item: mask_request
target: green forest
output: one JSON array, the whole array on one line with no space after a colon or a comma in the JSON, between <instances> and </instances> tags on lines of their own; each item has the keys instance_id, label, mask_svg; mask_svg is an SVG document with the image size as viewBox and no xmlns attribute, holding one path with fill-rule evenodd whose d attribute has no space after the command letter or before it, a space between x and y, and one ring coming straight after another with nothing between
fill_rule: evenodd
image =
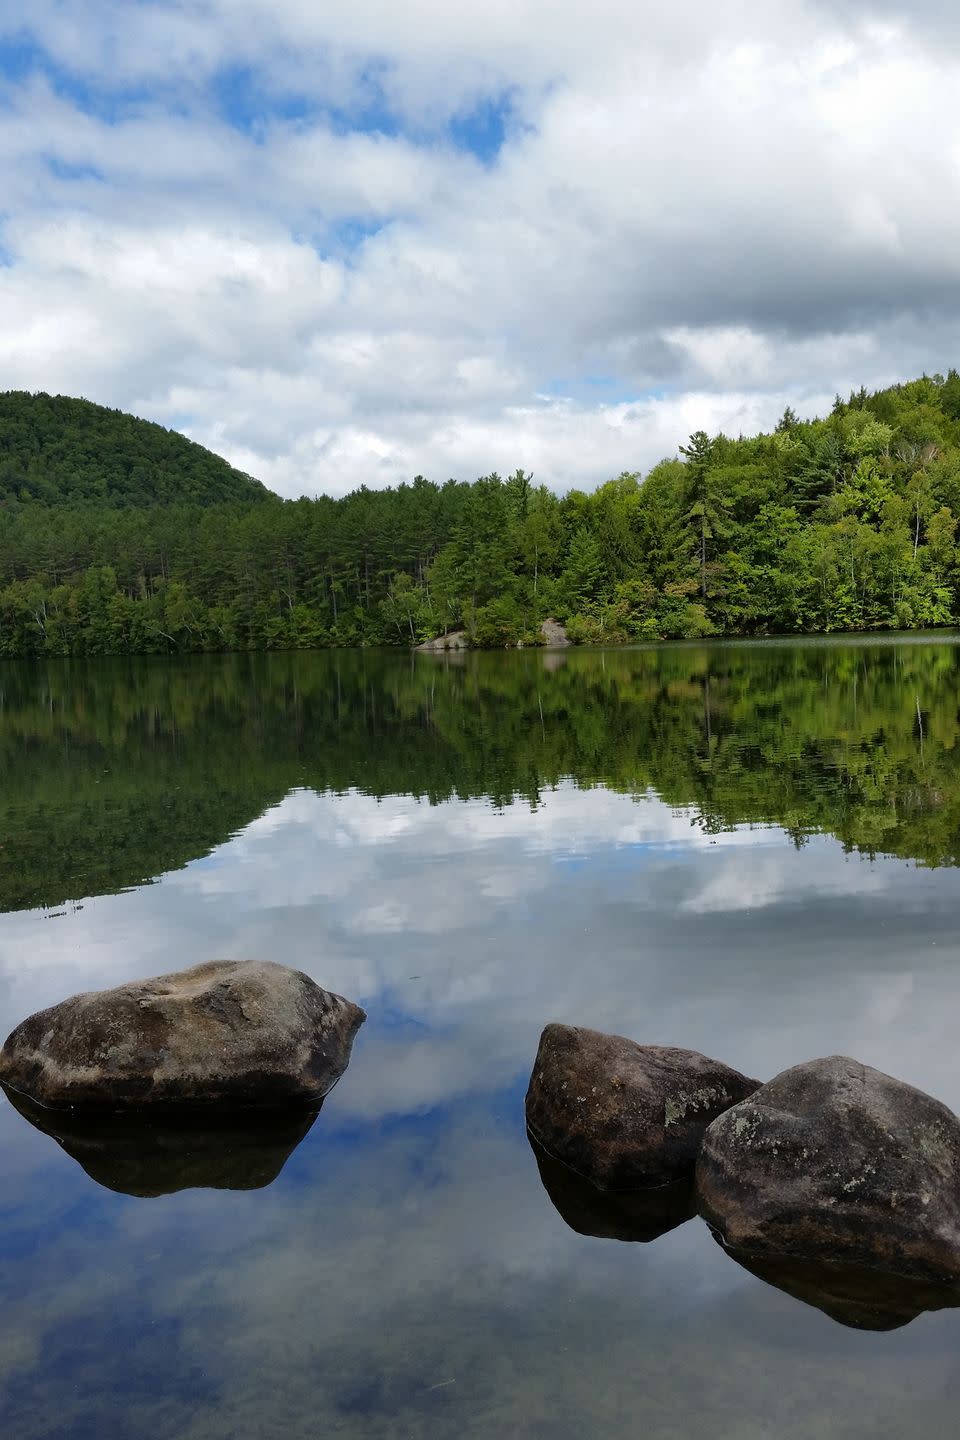
<instances>
[{"instance_id":1,"label":"green forest","mask_svg":"<svg viewBox=\"0 0 960 1440\"><path fill-rule=\"evenodd\" d=\"M608 644L663 639L938 627L960 622L960 374L951 372L837 400L829 417L803 422L788 408L772 433L736 438L697 432L645 476L627 472L592 491L557 495L526 472L439 483L420 477L389 490L285 501L175 432L80 400L12 392L0 397L0 656L19 657L411 645L462 627L477 648L536 644L544 617L560 619L575 643Z\"/></svg>"}]
</instances>

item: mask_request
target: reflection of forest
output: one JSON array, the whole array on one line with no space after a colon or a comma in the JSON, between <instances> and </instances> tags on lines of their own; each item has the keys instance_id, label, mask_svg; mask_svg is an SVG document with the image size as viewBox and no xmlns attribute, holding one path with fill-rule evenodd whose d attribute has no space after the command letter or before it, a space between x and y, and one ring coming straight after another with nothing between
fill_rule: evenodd
<instances>
[{"instance_id":1,"label":"reflection of forest","mask_svg":"<svg viewBox=\"0 0 960 1440\"><path fill-rule=\"evenodd\" d=\"M496 804L537 803L542 791L564 779L640 794L652 788L670 804L695 807L706 831L746 822L778 823L797 839L825 830L853 849L904 856L931 865L960 863L960 701L956 645L895 640L875 643L702 644L629 651L468 655L455 664L441 657L362 652L5 664L0 674L1 907L14 909L118 890L183 865L228 838L295 787L415 795L431 801L486 796Z\"/></svg>"}]
</instances>

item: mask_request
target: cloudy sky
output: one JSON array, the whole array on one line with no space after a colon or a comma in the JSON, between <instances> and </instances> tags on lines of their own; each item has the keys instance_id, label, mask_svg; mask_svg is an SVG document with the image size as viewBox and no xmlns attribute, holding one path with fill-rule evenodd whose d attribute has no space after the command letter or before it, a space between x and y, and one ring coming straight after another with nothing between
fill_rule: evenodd
<instances>
[{"instance_id":1,"label":"cloudy sky","mask_svg":"<svg viewBox=\"0 0 960 1440\"><path fill-rule=\"evenodd\" d=\"M556 490L647 467L699 426L737 433L774 420L786 403L812 414L853 384L879 384L952 365L960 306L959 112L960 24L945 0L769 0L628 5L621 0L497 0L454 6L435 0L36 0L0 12L0 386L77 394L177 426L289 496L388 484L420 472L438 480L524 466Z\"/></svg>"}]
</instances>

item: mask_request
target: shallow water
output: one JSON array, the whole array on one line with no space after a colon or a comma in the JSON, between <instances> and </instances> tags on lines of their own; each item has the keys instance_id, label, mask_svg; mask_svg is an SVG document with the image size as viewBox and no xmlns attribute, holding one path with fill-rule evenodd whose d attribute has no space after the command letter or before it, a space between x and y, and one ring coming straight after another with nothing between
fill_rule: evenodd
<instances>
[{"instance_id":1,"label":"shallow water","mask_svg":"<svg viewBox=\"0 0 960 1440\"><path fill-rule=\"evenodd\" d=\"M888 1334L850 1330L738 1267L695 1219L644 1245L577 1235L551 1205L523 1129L523 1096L541 1025L554 1018L703 1050L762 1078L817 1054L850 1053L960 1106L954 1018L960 993L956 919L960 888L960 647L952 638L674 647L650 650L437 658L365 654L6 666L0 673L0 1030L68 994L217 957L268 957L298 966L369 1010L348 1071L303 1139L281 1133L271 1154L237 1139L152 1137L150 1180L190 1187L143 1198L141 1156L73 1154L0 1102L0 1431L19 1440L318 1436L619 1436L634 1429L656 1440L870 1437L952 1433L960 1397L960 1311L931 1312Z\"/></svg>"}]
</instances>

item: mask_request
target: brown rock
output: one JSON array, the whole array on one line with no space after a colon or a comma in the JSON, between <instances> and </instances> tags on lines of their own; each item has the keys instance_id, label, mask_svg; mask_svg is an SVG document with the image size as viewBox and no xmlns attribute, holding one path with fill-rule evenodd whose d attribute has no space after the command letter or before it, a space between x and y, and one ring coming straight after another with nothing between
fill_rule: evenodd
<instances>
[{"instance_id":1,"label":"brown rock","mask_svg":"<svg viewBox=\"0 0 960 1440\"><path fill-rule=\"evenodd\" d=\"M665 1046L642 1046L624 1037L560 1024L548 1024L543 1031L526 1098L527 1128L548 1153L603 1190L630 1190L670 1183L691 1174L705 1129L718 1114L757 1089L759 1082L697 1052Z\"/></svg>"},{"instance_id":2,"label":"brown rock","mask_svg":"<svg viewBox=\"0 0 960 1440\"><path fill-rule=\"evenodd\" d=\"M0 1082L43 1106L274 1105L319 1101L332 1088L348 1064L354 1036L366 1017L358 1006L319 987L304 973L266 961L213 961L176 973L75 996L28 1018L15 1028L0 1051Z\"/></svg>"},{"instance_id":3,"label":"brown rock","mask_svg":"<svg viewBox=\"0 0 960 1440\"><path fill-rule=\"evenodd\" d=\"M697 1166L698 1202L701 1214L739 1258L792 1257L811 1262L852 1265L941 1284L960 1283L960 1121L946 1106L919 1090L847 1057L834 1056L790 1068L714 1121L708 1129Z\"/></svg>"}]
</instances>

